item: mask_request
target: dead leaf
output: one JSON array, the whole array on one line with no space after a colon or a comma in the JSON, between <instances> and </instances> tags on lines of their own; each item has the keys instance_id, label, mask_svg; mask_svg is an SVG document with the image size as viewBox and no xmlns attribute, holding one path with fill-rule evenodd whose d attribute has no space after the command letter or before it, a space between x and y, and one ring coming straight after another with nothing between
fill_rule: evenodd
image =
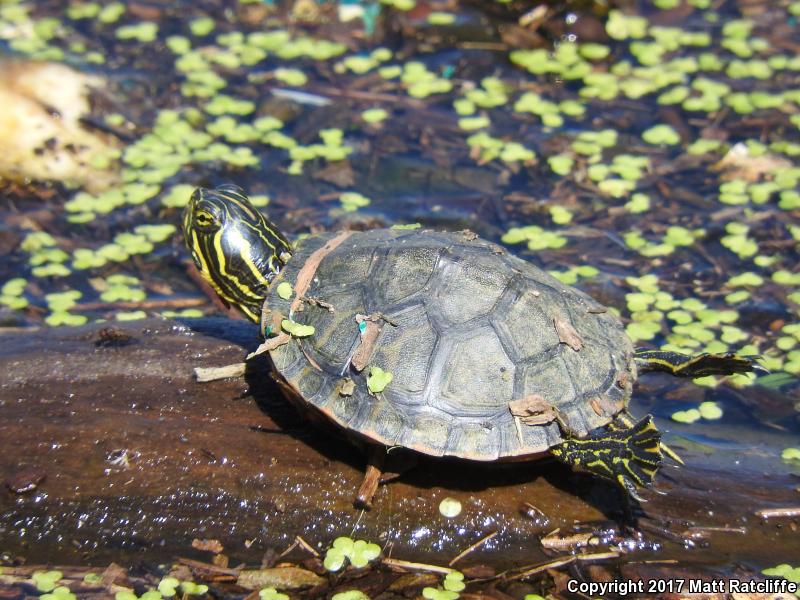
<instances>
[{"instance_id":1,"label":"dead leaf","mask_svg":"<svg viewBox=\"0 0 800 600\"><path fill-rule=\"evenodd\" d=\"M355 384L354 380L349 377L347 377L341 380L340 380L337 386L337 391L340 396L346 396L348 397L353 395L355 388Z\"/></svg>"},{"instance_id":2,"label":"dead leaf","mask_svg":"<svg viewBox=\"0 0 800 600\"><path fill-rule=\"evenodd\" d=\"M397 325L381 313L373 313L369 315L356 314L355 319L360 329L360 344L353 356L351 363L354 368L360 372L368 365L374 352L379 335L385 322L395 327Z\"/></svg>"},{"instance_id":3,"label":"dead leaf","mask_svg":"<svg viewBox=\"0 0 800 600\"><path fill-rule=\"evenodd\" d=\"M426 586L433 586L438 584L440 576L433 573L407 573L398 578L388 587L388 591L401 591L413 588L417 588L421 589Z\"/></svg>"},{"instance_id":4,"label":"dead leaf","mask_svg":"<svg viewBox=\"0 0 800 600\"><path fill-rule=\"evenodd\" d=\"M325 581L323 578L308 570L296 567L277 567L264 569L250 569L241 571L237 580L237 585L250 590L259 589L270 587L283 590L290 589L299 589L311 587L318 585Z\"/></svg>"},{"instance_id":5,"label":"dead leaf","mask_svg":"<svg viewBox=\"0 0 800 600\"><path fill-rule=\"evenodd\" d=\"M229 556L222 554L217 554L212 557L212 564L218 567L225 569L229 568Z\"/></svg>"},{"instance_id":6,"label":"dead leaf","mask_svg":"<svg viewBox=\"0 0 800 600\"><path fill-rule=\"evenodd\" d=\"M560 534L559 530L556 530L541 538L541 543L544 548L561 552L566 551L570 551L591 545L597 545L598 539L592 532L573 533L564 535Z\"/></svg>"},{"instance_id":7,"label":"dead leaf","mask_svg":"<svg viewBox=\"0 0 800 600\"><path fill-rule=\"evenodd\" d=\"M192 547L199 550L211 552L215 554L219 554L224 550L223 546L218 540L214 539L193 539L192 543Z\"/></svg>"},{"instance_id":8,"label":"dead leaf","mask_svg":"<svg viewBox=\"0 0 800 600\"><path fill-rule=\"evenodd\" d=\"M519 418L522 423L526 425L544 425L553 422L557 417L556 412L553 406L541 396L537 394L532 394L519 400L509 402L508 406L510 411L514 417Z\"/></svg>"},{"instance_id":9,"label":"dead leaf","mask_svg":"<svg viewBox=\"0 0 800 600\"><path fill-rule=\"evenodd\" d=\"M331 165L314 172L313 177L327 182L341 188L348 188L353 186L355 182L355 178L353 169L348 161L340 161L329 164Z\"/></svg>"},{"instance_id":10,"label":"dead leaf","mask_svg":"<svg viewBox=\"0 0 800 600\"><path fill-rule=\"evenodd\" d=\"M583 345L583 341L578 333L572 325L567 321L557 316L554 320L554 325L560 342L566 344L576 352L582 349Z\"/></svg>"},{"instance_id":11,"label":"dead leaf","mask_svg":"<svg viewBox=\"0 0 800 600\"><path fill-rule=\"evenodd\" d=\"M603 416L603 411L599 401L597 398L591 398L589 401L590 405L594 411L598 416Z\"/></svg>"},{"instance_id":12,"label":"dead leaf","mask_svg":"<svg viewBox=\"0 0 800 600\"><path fill-rule=\"evenodd\" d=\"M743 179L749 182L757 182L763 175L771 173L780 168L789 168L793 165L787 159L769 152L759 156L751 156L748 147L743 143L738 143L733 146L720 161L713 165L713 169L722 171L721 179L728 181L738 179Z\"/></svg>"}]
</instances>

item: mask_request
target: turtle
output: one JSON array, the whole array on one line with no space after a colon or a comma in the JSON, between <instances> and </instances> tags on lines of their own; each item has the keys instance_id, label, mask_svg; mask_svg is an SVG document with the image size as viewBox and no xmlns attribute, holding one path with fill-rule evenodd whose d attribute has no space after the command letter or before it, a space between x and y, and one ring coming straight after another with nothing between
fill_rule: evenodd
<instances>
[{"instance_id":1,"label":"turtle","mask_svg":"<svg viewBox=\"0 0 800 600\"><path fill-rule=\"evenodd\" d=\"M312 415L336 424L369 451L365 478L356 496L356 504L368 508L377 489L386 452L399 446L432 457L448 456L473 461L520 461L551 456L574 468L618 483L625 498L642 499L637 489L651 485L665 453L680 461L663 443L650 414L634 423L627 409L638 374L658 370L684 377L751 372L758 369L757 358L733 353L687 355L668 351L636 349L618 318L593 298L471 231L447 232L407 227L310 235L294 245L250 202L244 190L230 183L211 189L199 188L192 194L183 216L184 241L199 272L225 303L259 325L264 342L254 354L269 351L272 376L288 399Z\"/></svg>"}]
</instances>

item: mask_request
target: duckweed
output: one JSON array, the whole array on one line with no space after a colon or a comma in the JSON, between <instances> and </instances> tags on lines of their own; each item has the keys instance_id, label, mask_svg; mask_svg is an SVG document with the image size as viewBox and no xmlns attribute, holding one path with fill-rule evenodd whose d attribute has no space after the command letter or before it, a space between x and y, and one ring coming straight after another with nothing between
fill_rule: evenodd
<instances>
[{"instance_id":1,"label":"duckweed","mask_svg":"<svg viewBox=\"0 0 800 600\"><path fill-rule=\"evenodd\" d=\"M162 578L157 587L159 592L165 597L171 597L175 595L178 588L181 582L175 577L168 576L163 578Z\"/></svg>"},{"instance_id":2,"label":"duckweed","mask_svg":"<svg viewBox=\"0 0 800 600\"><path fill-rule=\"evenodd\" d=\"M562 176L566 175L573 169L574 161L569 155L561 154L552 156L547 159L548 164L553 172Z\"/></svg>"},{"instance_id":3,"label":"duckweed","mask_svg":"<svg viewBox=\"0 0 800 600\"><path fill-rule=\"evenodd\" d=\"M357 192L343 192L339 197L342 207L347 212L353 212L363 207L370 205L371 201L370 199Z\"/></svg>"},{"instance_id":4,"label":"duckweed","mask_svg":"<svg viewBox=\"0 0 800 600\"><path fill-rule=\"evenodd\" d=\"M270 587L259 590L259 600L290 600L290 597L287 595L279 592L274 588Z\"/></svg>"},{"instance_id":5,"label":"duckweed","mask_svg":"<svg viewBox=\"0 0 800 600\"><path fill-rule=\"evenodd\" d=\"M367 384L369 391L373 394L377 394L383 392L385 389L393 379L393 374L377 366L371 366L369 372L367 379Z\"/></svg>"},{"instance_id":6,"label":"duckweed","mask_svg":"<svg viewBox=\"0 0 800 600\"><path fill-rule=\"evenodd\" d=\"M348 561L354 568L363 568L378 557L381 551L379 545L362 540L354 540L348 537L338 537L334 541L331 547L327 551L322 565L329 571L338 571L344 567Z\"/></svg>"},{"instance_id":7,"label":"duckweed","mask_svg":"<svg viewBox=\"0 0 800 600\"><path fill-rule=\"evenodd\" d=\"M648 143L656 145L676 145L680 143L680 137L676 131L671 126L661 124L652 127L642 133L642 139Z\"/></svg>"},{"instance_id":8,"label":"duckweed","mask_svg":"<svg viewBox=\"0 0 800 600\"><path fill-rule=\"evenodd\" d=\"M439 511L441 515L447 518L453 518L459 515L462 510L462 505L460 501L451 497L446 497L439 503ZM461 590L452 590L456 592Z\"/></svg>"},{"instance_id":9,"label":"duckweed","mask_svg":"<svg viewBox=\"0 0 800 600\"><path fill-rule=\"evenodd\" d=\"M563 247L567 242L566 238L554 232L546 230L538 226L528 226L511 228L501 239L505 244L516 244L526 241L530 250L557 249Z\"/></svg>"},{"instance_id":10,"label":"duckweed","mask_svg":"<svg viewBox=\"0 0 800 600\"><path fill-rule=\"evenodd\" d=\"M370 600L369 596L368 596L363 592L359 590L350 590L346 591L335 593L331 598L331 600Z\"/></svg>"},{"instance_id":11,"label":"duckweed","mask_svg":"<svg viewBox=\"0 0 800 600\"><path fill-rule=\"evenodd\" d=\"M361 117L365 122L373 124L383 122L388 116L388 112L381 108L374 108L366 110L361 113Z\"/></svg>"},{"instance_id":12,"label":"duckweed","mask_svg":"<svg viewBox=\"0 0 800 600\"><path fill-rule=\"evenodd\" d=\"M138 24L122 26L118 28L116 34L119 39L124 40L133 40L144 43L154 41L158 33L158 24L151 22L143 22Z\"/></svg>"},{"instance_id":13,"label":"duckweed","mask_svg":"<svg viewBox=\"0 0 800 600\"><path fill-rule=\"evenodd\" d=\"M549 211L551 218L555 224L563 225L568 223L572 221L573 216L571 212L567 209L559 206L552 206Z\"/></svg>"},{"instance_id":14,"label":"duckweed","mask_svg":"<svg viewBox=\"0 0 800 600\"><path fill-rule=\"evenodd\" d=\"M68 587L64 586L58 586L50 592L41 595L40 598L43 600L77 600L77 597L70 591Z\"/></svg>"},{"instance_id":15,"label":"duckweed","mask_svg":"<svg viewBox=\"0 0 800 600\"><path fill-rule=\"evenodd\" d=\"M38 591L43 592L49 592L55 589L58 581L62 580L63 574L61 571L54 570L50 571L36 571L32 574L31 578Z\"/></svg>"},{"instance_id":16,"label":"duckweed","mask_svg":"<svg viewBox=\"0 0 800 600\"><path fill-rule=\"evenodd\" d=\"M643 193L636 193L631 195L630 200L625 205L625 209L629 212L636 214L642 213L648 211L651 205L649 196Z\"/></svg>"}]
</instances>

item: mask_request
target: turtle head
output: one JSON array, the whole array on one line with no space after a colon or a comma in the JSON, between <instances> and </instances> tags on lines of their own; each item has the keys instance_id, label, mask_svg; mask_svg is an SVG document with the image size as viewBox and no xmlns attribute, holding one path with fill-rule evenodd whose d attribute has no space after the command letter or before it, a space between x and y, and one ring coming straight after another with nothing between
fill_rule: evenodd
<instances>
[{"instance_id":1,"label":"turtle head","mask_svg":"<svg viewBox=\"0 0 800 600\"><path fill-rule=\"evenodd\" d=\"M260 320L261 308L270 283L291 256L291 245L272 223L263 216L251 203L242 189L235 185L225 184L214 189L198 188L192 195L183 215L184 240L200 273L226 304L236 307L250 319L256 322Z\"/></svg>"}]
</instances>

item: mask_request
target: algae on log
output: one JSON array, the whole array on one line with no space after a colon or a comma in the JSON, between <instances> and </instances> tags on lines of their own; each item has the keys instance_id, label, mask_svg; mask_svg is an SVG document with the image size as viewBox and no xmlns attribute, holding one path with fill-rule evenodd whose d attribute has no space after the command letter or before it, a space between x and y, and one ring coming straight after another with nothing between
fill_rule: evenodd
<instances>
[{"instance_id":1,"label":"algae on log","mask_svg":"<svg viewBox=\"0 0 800 600\"><path fill-rule=\"evenodd\" d=\"M192 377L193 366L218 366L239 361L258 344L255 326L223 318L181 321L157 320L0 333L0 497L0 551L34 562L84 563L124 562L137 557L155 562L189 554L192 538L218 539L232 558L257 563L268 548L281 551L299 535L321 550L339 535L357 533L360 538L393 543L393 557L442 564L493 531L500 533L468 557L499 568L546 559L539 537L557 527L568 528L576 521L600 521L621 513L616 485L573 473L557 464L472 464L423 458L399 480L379 488L373 510L361 516L351 505L365 461L358 451L333 431L317 429L295 411L269 382L265 356L243 379L198 383ZM773 555L800 555L797 538L789 530L753 517L755 509L796 503L788 478L750 480L702 468L702 455L681 469L664 469L657 482L663 496L647 492L646 516L662 524L675 523L679 533L690 523L727 531L707 530L711 546L692 552L692 562L753 559L768 563ZM446 495L458 498L465 508L456 519L440 516L438 504ZM528 502L550 518L548 527L519 513ZM667 544L658 557L687 559L682 543Z\"/></svg>"}]
</instances>

